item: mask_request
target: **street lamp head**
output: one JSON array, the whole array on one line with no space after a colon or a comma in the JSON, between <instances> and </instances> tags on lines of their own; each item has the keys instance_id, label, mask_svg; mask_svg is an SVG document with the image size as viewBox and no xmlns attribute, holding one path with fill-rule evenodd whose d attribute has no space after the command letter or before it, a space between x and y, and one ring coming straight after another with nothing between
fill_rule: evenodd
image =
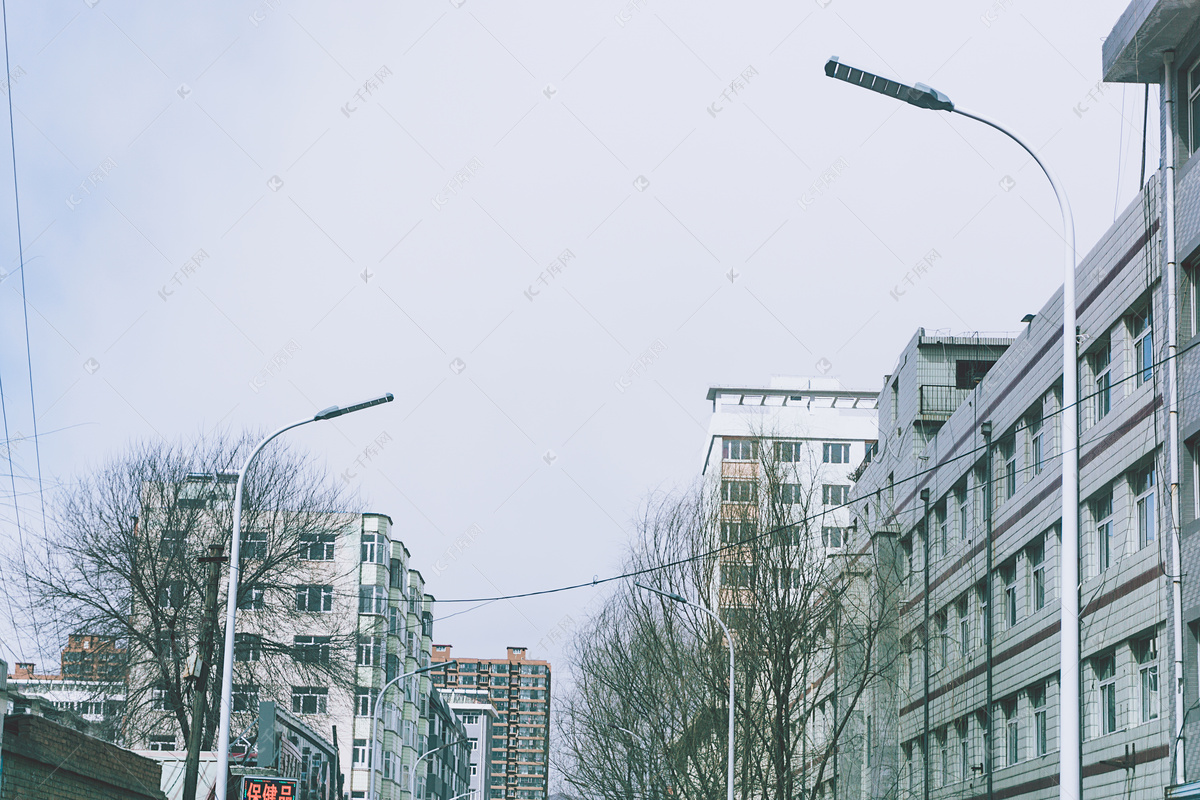
<instances>
[{"instance_id":1,"label":"street lamp head","mask_svg":"<svg viewBox=\"0 0 1200 800\"><path fill-rule=\"evenodd\" d=\"M640 588L665 597L673 601L688 604L688 601L679 594L663 591L635 582L634 585Z\"/></svg>"},{"instance_id":2,"label":"street lamp head","mask_svg":"<svg viewBox=\"0 0 1200 800\"><path fill-rule=\"evenodd\" d=\"M332 406L322 410L316 413L313 418L316 421L322 421L331 419L367 408L394 401L394 395L389 392L382 396L366 401L346 407Z\"/></svg>"},{"instance_id":3,"label":"street lamp head","mask_svg":"<svg viewBox=\"0 0 1200 800\"><path fill-rule=\"evenodd\" d=\"M824 67L827 76L871 90L903 101L917 107L934 110L953 111L955 106L946 95L922 83L910 86L852 67L841 62L839 58L835 56L829 59Z\"/></svg>"}]
</instances>

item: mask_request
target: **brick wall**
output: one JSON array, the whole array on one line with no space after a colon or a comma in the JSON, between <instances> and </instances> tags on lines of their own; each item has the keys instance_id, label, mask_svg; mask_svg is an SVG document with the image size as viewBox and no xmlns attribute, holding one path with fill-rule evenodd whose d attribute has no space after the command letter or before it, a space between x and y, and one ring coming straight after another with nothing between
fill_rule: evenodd
<instances>
[{"instance_id":1,"label":"brick wall","mask_svg":"<svg viewBox=\"0 0 1200 800\"><path fill-rule=\"evenodd\" d=\"M158 763L37 716L22 715L5 718L3 734L3 773L0 779L0 800L165 800L160 788L161 769Z\"/></svg>"}]
</instances>

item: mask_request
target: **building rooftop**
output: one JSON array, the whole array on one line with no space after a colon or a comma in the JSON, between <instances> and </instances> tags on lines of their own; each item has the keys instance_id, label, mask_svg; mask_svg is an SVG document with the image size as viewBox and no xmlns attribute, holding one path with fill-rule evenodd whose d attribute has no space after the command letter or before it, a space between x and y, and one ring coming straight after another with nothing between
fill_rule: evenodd
<instances>
[{"instance_id":1,"label":"building rooftop","mask_svg":"<svg viewBox=\"0 0 1200 800\"><path fill-rule=\"evenodd\" d=\"M1184 38L1200 11L1200 0L1133 0L1121 16L1102 46L1102 79L1107 82L1150 83L1159 81L1162 68L1164 52L1175 48Z\"/></svg>"}]
</instances>

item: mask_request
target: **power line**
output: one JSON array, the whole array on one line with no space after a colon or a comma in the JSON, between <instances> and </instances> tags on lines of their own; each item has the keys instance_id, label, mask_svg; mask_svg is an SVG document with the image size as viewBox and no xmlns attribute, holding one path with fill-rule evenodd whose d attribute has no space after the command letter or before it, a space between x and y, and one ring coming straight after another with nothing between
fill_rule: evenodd
<instances>
[{"instance_id":1,"label":"power line","mask_svg":"<svg viewBox=\"0 0 1200 800\"><path fill-rule=\"evenodd\" d=\"M736 542L729 543L697 554L662 564L593 580L558 587L500 596L435 600L436 603L468 603L485 604L501 600L512 600L553 594L606 584L612 582L632 578L718 555L729 549L738 548L802 524L818 520L830 513L851 506L852 501L829 507L819 514L803 517L793 522L763 531L752 537ZM893 487L921 478L953 463L976 454L985 449L987 444L975 447L928 468L916 472L893 483ZM1074 413L1081 404L1102 393L1098 391L1081 397L1075 403L1042 416L1039 421L1044 422L1068 411ZM1108 391L1143 374L1143 368L1109 385ZM1178 350L1173 358L1177 358L1200 344L1200 340ZM1168 356L1150 365L1150 369L1154 370L1168 362L1172 357ZM1052 458L1062 457L1061 452Z\"/></svg>"}]
</instances>

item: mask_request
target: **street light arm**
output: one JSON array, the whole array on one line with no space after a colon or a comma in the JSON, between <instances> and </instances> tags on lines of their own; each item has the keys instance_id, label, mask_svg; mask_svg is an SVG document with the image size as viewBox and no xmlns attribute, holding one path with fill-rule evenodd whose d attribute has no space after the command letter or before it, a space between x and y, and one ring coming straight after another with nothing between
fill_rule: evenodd
<instances>
[{"instance_id":1,"label":"street light arm","mask_svg":"<svg viewBox=\"0 0 1200 800\"><path fill-rule=\"evenodd\" d=\"M376 797L375 775L377 768L381 768L380 759L375 759L376 735L380 720L380 714L384 697L388 689L403 679L453 664L457 665L457 659L445 662L437 662L397 676L384 684L374 702L373 713L373 722L370 735L370 752L372 760L370 770L370 797Z\"/></svg>"}]
</instances>

